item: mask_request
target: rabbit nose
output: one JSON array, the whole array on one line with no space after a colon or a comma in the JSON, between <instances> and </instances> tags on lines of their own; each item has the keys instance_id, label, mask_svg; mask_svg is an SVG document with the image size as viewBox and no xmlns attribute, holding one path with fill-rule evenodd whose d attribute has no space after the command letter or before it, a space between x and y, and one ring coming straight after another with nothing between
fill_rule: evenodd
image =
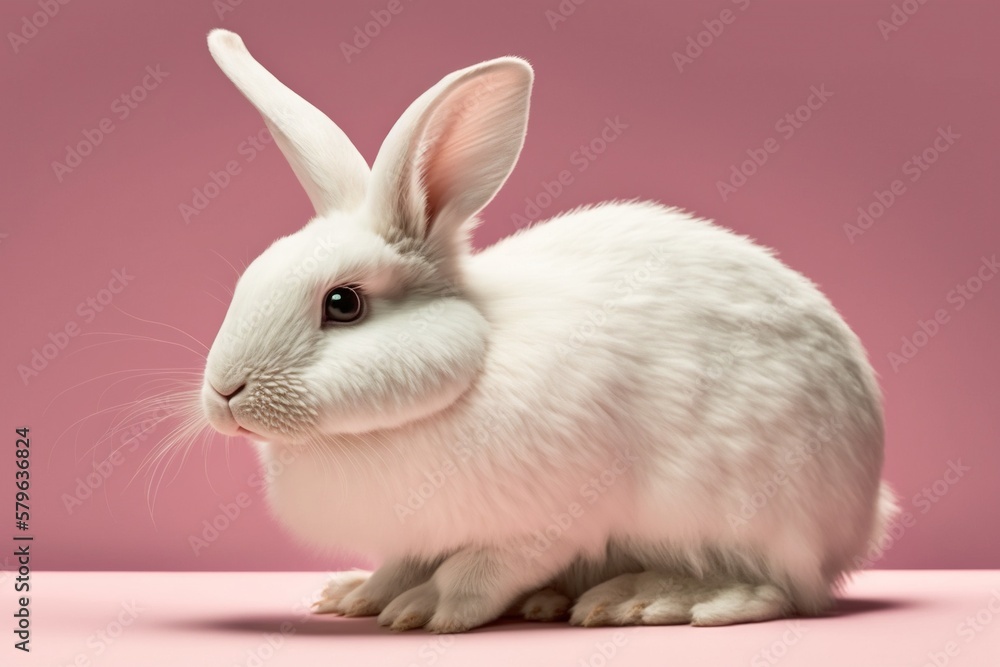
<instances>
[{"instance_id":1,"label":"rabbit nose","mask_svg":"<svg viewBox=\"0 0 1000 667\"><path fill-rule=\"evenodd\" d=\"M223 391L221 391L213 384L211 385L214 391L225 400L228 402L238 395L242 391L246 388L246 382L240 384L236 389L227 394Z\"/></svg>"}]
</instances>

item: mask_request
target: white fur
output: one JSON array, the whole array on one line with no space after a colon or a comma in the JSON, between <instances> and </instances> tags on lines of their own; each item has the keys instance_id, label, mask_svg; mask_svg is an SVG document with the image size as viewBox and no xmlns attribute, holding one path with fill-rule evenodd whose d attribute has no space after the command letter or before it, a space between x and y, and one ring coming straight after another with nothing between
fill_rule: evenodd
<instances>
[{"instance_id":1,"label":"white fur","mask_svg":"<svg viewBox=\"0 0 1000 667\"><path fill-rule=\"evenodd\" d=\"M470 250L466 234L516 162L526 125L531 69L520 59L503 58L453 73L416 101L393 128L370 173L346 175L366 196L342 196L343 185L323 179L362 168L349 149L321 150L338 133L285 119L283 151L309 146L311 172L319 216L299 232L279 240L246 270L209 357L202 396L210 423L224 433L253 432L269 476L269 499L276 514L300 539L322 550L350 549L385 562L365 583L331 584L320 610L375 614L395 629L463 630L490 621L534 592L551 587L541 600L578 599L572 622L594 624L690 622L708 624L763 620L793 611L816 613L893 511L892 493L880 481L884 432L877 385L859 341L816 287L760 246L716 225L652 203L613 203L574 211L514 235L476 254ZM212 31L212 54L263 114L276 88L234 34ZM368 316L355 325L324 328L320 321L322 297L331 287L359 284L370 301Z\"/></svg>"}]
</instances>

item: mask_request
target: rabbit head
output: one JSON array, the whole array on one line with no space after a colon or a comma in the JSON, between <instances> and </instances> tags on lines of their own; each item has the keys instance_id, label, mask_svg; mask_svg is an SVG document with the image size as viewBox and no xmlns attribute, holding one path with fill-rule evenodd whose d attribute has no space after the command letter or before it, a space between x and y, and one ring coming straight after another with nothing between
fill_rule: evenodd
<instances>
[{"instance_id":1,"label":"rabbit head","mask_svg":"<svg viewBox=\"0 0 1000 667\"><path fill-rule=\"evenodd\" d=\"M220 67L259 112L315 208L316 216L299 231L277 241L252 262L238 281L232 302L207 359L202 390L202 405L211 426L226 434L244 433L266 440L291 440L331 434L366 432L397 426L447 408L466 391L482 368L491 328L478 307L463 294L462 264L469 251L468 235L477 215L505 182L523 145L533 72L525 61L515 58L496 59L452 73L417 99L392 128L371 167L332 120L278 81L251 56L237 34L215 29L208 37L210 51Z\"/></svg>"}]
</instances>

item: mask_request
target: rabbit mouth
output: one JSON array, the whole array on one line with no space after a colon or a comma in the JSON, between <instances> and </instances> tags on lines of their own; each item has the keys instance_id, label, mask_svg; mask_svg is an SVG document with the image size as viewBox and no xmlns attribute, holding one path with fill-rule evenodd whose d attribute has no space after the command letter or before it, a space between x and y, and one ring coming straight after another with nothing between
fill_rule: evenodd
<instances>
[{"instance_id":1,"label":"rabbit mouth","mask_svg":"<svg viewBox=\"0 0 1000 667\"><path fill-rule=\"evenodd\" d=\"M240 425L237 425L237 433L254 439L261 439L264 437L259 434L255 432Z\"/></svg>"},{"instance_id":2,"label":"rabbit mouth","mask_svg":"<svg viewBox=\"0 0 1000 667\"><path fill-rule=\"evenodd\" d=\"M257 440L283 439L309 431L316 417L316 410L306 399L306 393L298 380L285 377L258 376L244 377L227 382L212 376L207 377L202 385L201 402L203 413L212 428L227 436L245 436Z\"/></svg>"},{"instance_id":3,"label":"rabbit mouth","mask_svg":"<svg viewBox=\"0 0 1000 667\"><path fill-rule=\"evenodd\" d=\"M242 435L259 439L261 435L242 424L232 408L231 400L238 391L228 395L221 394L210 383L206 382L202 390L202 405L204 413L210 425L217 431L228 436Z\"/></svg>"},{"instance_id":4,"label":"rabbit mouth","mask_svg":"<svg viewBox=\"0 0 1000 667\"><path fill-rule=\"evenodd\" d=\"M265 436L253 429L245 426L227 405L221 405L216 402L212 402L215 404L206 405L205 410L210 425L217 431L228 436L243 436L257 440L263 440Z\"/></svg>"}]
</instances>

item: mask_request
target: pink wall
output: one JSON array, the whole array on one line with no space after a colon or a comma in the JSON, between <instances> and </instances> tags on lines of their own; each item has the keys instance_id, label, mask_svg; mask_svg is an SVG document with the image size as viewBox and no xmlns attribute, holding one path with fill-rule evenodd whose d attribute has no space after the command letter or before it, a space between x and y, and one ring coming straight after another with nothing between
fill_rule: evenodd
<instances>
[{"instance_id":1,"label":"pink wall","mask_svg":"<svg viewBox=\"0 0 1000 667\"><path fill-rule=\"evenodd\" d=\"M116 411L98 412L135 397L145 381L200 367L199 347L213 338L239 267L308 218L309 204L275 146L252 143L263 123L216 68L205 47L205 33L217 25L238 31L265 66L336 119L370 161L395 118L417 94L450 70L511 52L529 58L538 72L528 142L517 170L490 208L476 242L485 245L511 232L528 199L544 199L545 184L567 169L572 180L542 214L614 197L649 197L698 212L779 249L784 260L820 283L867 345L884 387L888 419L887 477L901 493L911 517L879 567L996 567L1000 565L997 378L1000 280L987 260L1000 252L997 191L1000 148L1000 49L994 35L1000 12L996 2L896 2L917 13L883 36L878 21L892 21L892 0L633 2L590 0L550 27L551 16L572 0L493 2L399 0L401 11L348 62L340 46L389 2L206 0L151 4L115 0L57 4L58 12L37 29L24 27L46 2L3 2L5 170L0 185L6 212L0 225L0 270L5 318L2 395L4 439L12 446L15 425L30 425L33 442L32 526L39 568L282 569L333 567L288 543L249 480L256 463L246 442L196 444L182 466L172 466L150 511L140 462L169 428L162 424L104 468L108 478L69 512L64 502L120 441L96 443ZM247 507L197 556L187 539L238 497ZM179 211L230 162L239 170L189 222ZM66 346L25 384L17 370L52 338ZM627 126L592 162L578 151L602 132L608 118ZM768 160L723 198L719 186L749 154ZM849 237L844 227L889 196L895 199L867 229ZM75 168L57 174L53 164L78 142L96 144ZM917 342L912 359L893 364L906 339ZM708 44L678 65L689 38ZM166 375L140 375L135 369L167 369ZM805 121L782 120L799 109Z\"/></svg>"}]
</instances>

